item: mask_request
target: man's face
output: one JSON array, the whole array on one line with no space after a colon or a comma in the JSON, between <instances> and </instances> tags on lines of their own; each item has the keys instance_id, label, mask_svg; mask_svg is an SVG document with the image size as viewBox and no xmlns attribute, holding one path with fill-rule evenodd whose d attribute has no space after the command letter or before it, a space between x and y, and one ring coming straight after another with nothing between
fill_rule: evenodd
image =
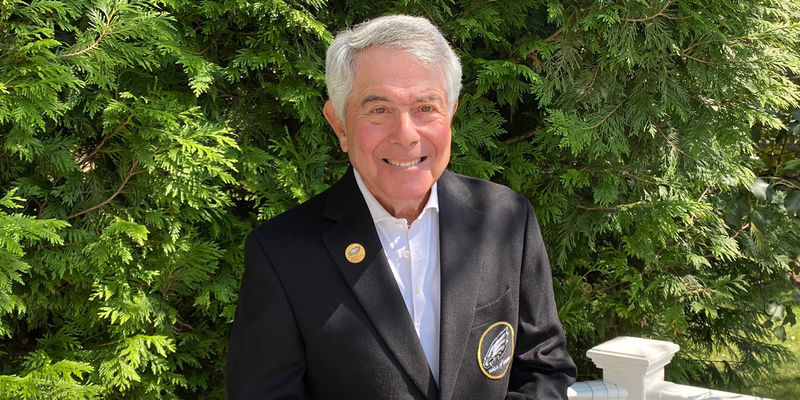
<instances>
[{"instance_id":1,"label":"man's face","mask_svg":"<svg viewBox=\"0 0 800 400\"><path fill-rule=\"evenodd\" d=\"M367 48L357 55L353 85L346 102L346 124L336 116L331 102L326 103L324 113L339 139L342 150L347 152L351 163L370 191L389 213L397 217L415 217L427 201L431 186L438 179L449 162L451 142L451 116L441 71L431 71L403 51L383 48Z\"/></svg>"}]
</instances>

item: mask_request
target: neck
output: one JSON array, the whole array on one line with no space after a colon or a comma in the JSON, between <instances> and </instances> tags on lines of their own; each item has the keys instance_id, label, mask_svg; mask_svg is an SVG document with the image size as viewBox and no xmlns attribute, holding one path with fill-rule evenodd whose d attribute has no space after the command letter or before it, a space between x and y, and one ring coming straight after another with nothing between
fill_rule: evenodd
<instances>
[{"instance_id":1,"label":"neck","mask_svg":"<svg viewBox=\"0 0 800 400\"><path fill-rule=\"evenodd\" d=\"M409 225L419 217L428 201L430 194L430 190L420 201L414 201L402 202L399 204L393 204L376 198L383 208L392 216L399 219L406 219Z\"/></svg>"}]
</instances>

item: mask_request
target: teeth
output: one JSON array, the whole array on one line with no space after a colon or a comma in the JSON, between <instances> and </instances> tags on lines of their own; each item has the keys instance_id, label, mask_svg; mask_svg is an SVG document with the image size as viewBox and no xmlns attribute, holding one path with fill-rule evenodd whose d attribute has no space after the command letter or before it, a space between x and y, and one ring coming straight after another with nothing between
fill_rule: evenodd
<instances>
[{"instance_id":1,"label":"teeth","mask_svg":"<svg viewBox=\"0 0 800 400\"><path fill-rule=\"evenodd\" d=\"M394 166L405 167L416 165L424 160L424 157L418 159L407 162L401 162L388 159L384 160L389 164Z\"/></svg>"}]
</instances>

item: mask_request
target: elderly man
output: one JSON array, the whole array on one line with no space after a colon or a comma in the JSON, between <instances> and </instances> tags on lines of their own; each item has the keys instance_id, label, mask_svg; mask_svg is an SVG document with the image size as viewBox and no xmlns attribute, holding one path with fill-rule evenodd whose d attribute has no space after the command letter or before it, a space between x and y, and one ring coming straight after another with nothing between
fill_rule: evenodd
<instances>
[{"instance_id":1,"label":"elderly man","mask_svg":"<svg viewBox=\"0 0 800 400\"><path fill-rule=\"evenodd\" d=\"M505 187L446 171L451 148L451 119L456 110L461 76L460 61L438 30L422 17L390 16L372 20L340 33L327 50L326 81L330 98L323 111L353 166L340 181L324 193L258 227L247 239L244 274L228 352L227 394L230 399L563 399L576 374L557 315L548 260L533 210L527 200Z\"/></svg>"}]
</instances>

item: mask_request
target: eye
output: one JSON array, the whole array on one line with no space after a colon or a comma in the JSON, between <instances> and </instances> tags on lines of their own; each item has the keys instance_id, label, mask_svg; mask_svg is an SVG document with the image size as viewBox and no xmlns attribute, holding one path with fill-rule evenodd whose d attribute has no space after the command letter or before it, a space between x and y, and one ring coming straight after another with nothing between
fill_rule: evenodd
<instances>
[{"instance_id":1,"label":"eye","mask_svg":"<svg viewBox=\"0 0 800 400\"><path fill-rule=\"evenodd\" d=\"M425 112L429 112L433 111L433 107L429 105L425 105L421 107L420 106L420 111Z\"/></svg>"},{"instance_id":2,"label":"eye","mask_svg":"<svg viewBox=\"0 0 800 400\"><path fill-rule=\"evenodd\" d=\"M378 114L382 114L386 112L386 108L382 107L377 107L373 109L372 112Z\"/></svg>"}]
</instances>

